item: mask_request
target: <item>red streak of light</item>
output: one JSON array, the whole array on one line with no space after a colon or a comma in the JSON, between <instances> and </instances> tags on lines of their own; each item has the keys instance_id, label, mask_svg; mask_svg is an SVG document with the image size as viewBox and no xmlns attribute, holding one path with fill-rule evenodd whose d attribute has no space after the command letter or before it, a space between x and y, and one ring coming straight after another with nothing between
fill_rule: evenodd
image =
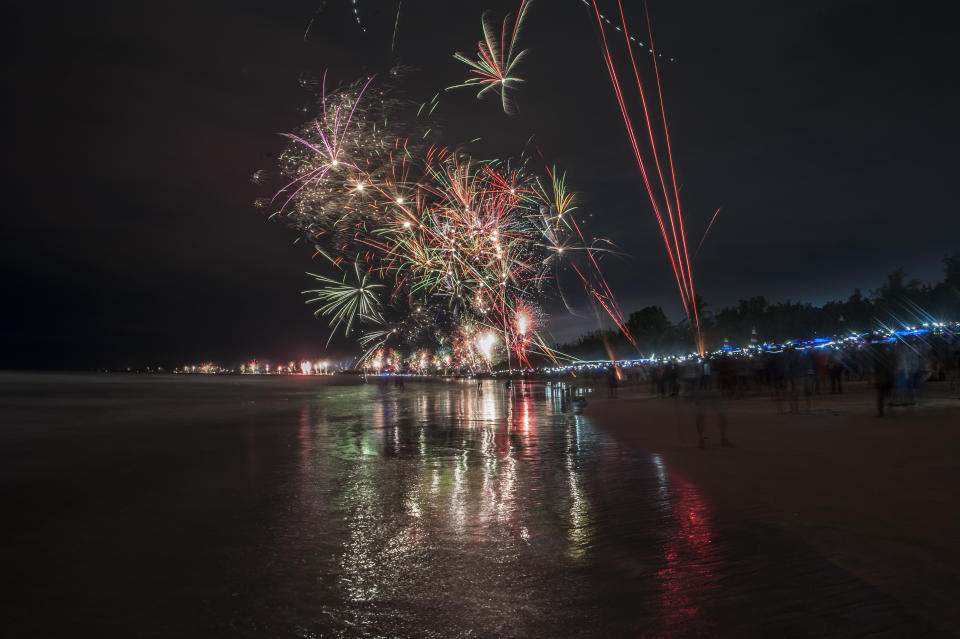
<instances>
[{"instance_id":1,"label":"red streak of light","mask_svg":"<svg viewBox=\"0 0 960 639\"><path fill-rule=\"evenodd\" d=\"M632 47L621 0L618 4L623 31L640 98L651 151L661 186L670 232L668 236L658 197L654 195L648 172L624 98L619 79L606 38L603 23L596 0L592 1L594 12L600 31L603 48L603 57L624 122L628 137L664 241L686 313L696 328L697 349L702 351L702 343L691 263L680 201L671 141L666 117L661 84L648 11L646 11L646 19L655 74L657 97L660 107L660 114L667 151L667 161L672 189L668 187L661 164L650 113Z\"/></svg>"},{"instance_id":2,"label":"red streak of light","mask_svg":"<svg viewBox=\"0 0 960 639\"><path fill-rule=\"evenodd\" d=\"M625 125L630 142L658 223L678 285L681 290L681 297L685 310L689 314L686 296L684 292L684 281L681 277L670 243L657 200L653 193L646 166L641 154L634 129L624 100L622 91L616 71L605 36L605 33L596 0L592 0L602 39L604 51L604 59Z\"/></svg>"}]
</instances>

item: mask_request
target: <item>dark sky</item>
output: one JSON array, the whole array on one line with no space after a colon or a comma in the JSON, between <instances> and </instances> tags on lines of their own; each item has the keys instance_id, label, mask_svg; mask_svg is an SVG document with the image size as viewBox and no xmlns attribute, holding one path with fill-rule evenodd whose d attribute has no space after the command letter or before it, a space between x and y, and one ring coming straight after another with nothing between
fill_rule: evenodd
<instances>
[{"instance_id":1,"label":"dark sky","mask_svg":"<svg viewBox=\"0 0 960 639\"><path fill-rule=\"evenodd\" d=\"M321 354L327 331L303 303L304 271L315 270L308 247L291 245L295 234L250 204L271 190L249 182L252 171L270 167L285 141L277 135L308 119L299 108L310 101L297 83L301 73L329 71L333 83L389 69L395 1L357 0L365 34L351 17L350 0L304 2L94 3L31 3L8 17L6 168L8 197L1 236L5 294L0 326L0 367L72 368L309 357ZM957 213L958 59L950 17L900 2L827 0L807 2L651 0L657 47L679 60L663 69L666 101L687 222L695 245L715 208L724 207L696 262L697 288L713 309L751 295L819 302L876 286L898 264L925 281L940 279L940 258L960 248L960 217ZM678 318L680 302L601 59L597 33L580 0L538 0L531 9L522 43L532 50L520 73L528 82L517 95L520 116L506 119L494 101L477 102L469 90L444 94L440 106L453 121L447 143L480 135L489 155L516 156L531 135L580 192L590 233L613 238L626 255L604 268L625 312L656 303ZM406 90L422 100L466 77L452 51L475 51L482 9L512 10L517 3L404 0L396 48L402 61L419 69ZM553 333L562 339L596 326L586 311L581 317L556 317ZM639 2L629 2L635 23L642 19ZM315 12L317 18L306 41L303 33Z\"/></svg>"}]
</instances>

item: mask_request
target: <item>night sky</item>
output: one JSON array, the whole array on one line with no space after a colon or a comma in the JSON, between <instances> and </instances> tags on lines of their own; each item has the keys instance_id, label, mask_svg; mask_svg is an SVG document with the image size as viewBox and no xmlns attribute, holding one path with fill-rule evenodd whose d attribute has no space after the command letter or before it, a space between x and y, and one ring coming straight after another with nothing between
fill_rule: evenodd
<instances>
[{"instance_id":1,"label":"night sky","mask_svg":"<svg viewBox=\"0 0 960 639\"><path fill-rule=\"evenodd\" d=\"M0 326L0 368L92 368L311 357L323 352L327 326L312 316L299 291L310 286L304 272L317 269L309 247L292 244L296 234L251 205L276 185L253 185L252 172L272 168L285 140L277 135L308 119L309 96L298 85L300 74L329 71L333 84L390 68L395 1L357 0L365 34L352 17L350 0L306 2L98 3L27 3L8 18L6 168L8 198L0 232L5 290ZM697 288L713 309L752 295L819 302L874 288L897 265L926 282L941 279L941 257L960 249L956 180L960 98L954 25L940 12L887 1L719 2L651 0L650 8L658 48L678 61L664 67L664 90L686 215L694 247L717 206L723 208L696 261ZM441 95L442 110L454 120L445 132L449 144L480 136L487 156L517 156L531 135L579 193L589 234L612 238L626 255L603 266L625 313L655 303L679 320L680 300L601 59L597 31L580 0L537 0L529 15L522 44L532 50L518 74L528 81L516 95L519 116L506 118L495 100L477 101L469 89ZM403 0L396 48L401 61L418 69L405 88L418 101L467 77L452 52L475 52L482 9L513 10L519 2L434 2ZM561 340L597 327L592 315L583 308L581 317L556 316L551 327ZM350 343L338 342L335 355L358 352ZM634 23L642 21L641 3L630 3Z\"/></svg>"}]
</instances>

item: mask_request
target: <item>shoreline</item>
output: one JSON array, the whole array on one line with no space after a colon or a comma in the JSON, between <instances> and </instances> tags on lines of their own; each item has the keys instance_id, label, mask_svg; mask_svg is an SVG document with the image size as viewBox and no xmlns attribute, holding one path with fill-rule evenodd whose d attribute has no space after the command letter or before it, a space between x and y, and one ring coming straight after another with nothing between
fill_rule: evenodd
<instances>
[{"instance_id":1,"label":"shoreline","mask_svg":"<svg viewBox=\"0 0 960 639\"><path fill-rule=\"evenodd\" d=\"M938 388L916 407L899 408L883 419L876 417L872 388L865 384L850 384L845 395L815 395L809 414L778 413L777 404L767 395L722 402L733 447L720 447L715 415L707 414L708 449L698 449L693 405L684 399L658 398L631 389L614 399L597 389L583 413L600 429L629 447L662 455L672 473L691 481L706 496L719 523L750 521L774 525L812 545L829 560L869 584L901 601L908 610L953 633L960 625L960 612L953 603L960 592L960 518L954 500L960 489L960 401Z\"/></svg>"}]
</instances>

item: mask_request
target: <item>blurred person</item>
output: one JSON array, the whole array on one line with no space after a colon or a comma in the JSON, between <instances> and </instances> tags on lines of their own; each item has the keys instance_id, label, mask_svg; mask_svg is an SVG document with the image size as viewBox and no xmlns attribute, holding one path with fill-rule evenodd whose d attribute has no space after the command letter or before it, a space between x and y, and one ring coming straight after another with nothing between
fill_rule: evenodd
<instances>
[{"instance_id":1,"label":"blurred person","mask_svg":"<svg viewBox=\"0 0 960 639\"><path fill-rule=\"evenodd\" d=\"M703 390L710 390L713 386L713 376L712 374L713 370L712 366L713 358L706 358L701 362L699 382L699 388Z\"/></svg>"},{"instance_id":2,"label":"blurred person","mask_svg":"<svg viewBox=\"0 0 960 639\"><path fill-rule=\"evenodd\" d=\"M960 343L956 342L954 344L954 355L951 361L953 365L952 390L960 395Z\"/></svg>"},{"instance_id":3,"label":"blurred person","mask_svg":"<svg viewBox=\"0 0 960 639\"><path fill-rule=\"evenodd\" d=\"M914 392L914 402L922 396L928 382L935 378L935 360L932 353L924 355L917 350L915 354L917 362L914 378L913 388Z\"/></svg>"},{"instance_id":4,"label":"blurred person","mask_svg":"<svg viewBox=\"0 0 960 639\"><path fill-rule=\"evenodd\" d=\"M740 356L735 359L735 373L736 377L735 392L735 397L742 398L749 387L749 378L751 371L750 361L746 357Z\"/></svg>"},{"instance_id":5,"label":"blurred person","mask_svg":"<svg viewBox=\"0 0 960 639\"><path fill-rule=\"evenodd\" d=\"M842 394L842 387L844 368L845 368L842 353L839 349L832 352L829 367L832 394Z\"/></svg>"},{"instance_id":6,"label":"blurred person","mask_svg":"<svg viewBox=\"0 0 960 639\"><path fill-rule=\"evenodd\" d=\"M702 368L704 364L693 358L690 358L682 364L680 371L680 376L682 384L682 389L683 397L687 399L694 399L703 378Z\"/></svg>"},{"instance_id":7,"label":"blurred person","mask_svg":"<svg viewBox=\"0 0 960 639\"><path fill-rule=\"evenodd\" d=\"M857 350L847 350L847 356L848 370L849 374L855 377L859 381L864 381L866 374L865 354L862 348L858 348Z\"/></svg>"},{"instance_id":8,"label":"blurred person","mask_svg":"<svg viewBox=\"0 0 960 639\"><path fill-rule=\"evenodd\" d=\"M886 414L884 408L893 386L893 363L892 359L893 355L888 345L884 343L878 343L872 349L872 359L874 383L876 394L878 417L882 417Z\"/></svg>"},{"instance_id":9,"label":"blurred person","mask_svg":"<svg viewBox=\"0 0 960 639\"><path fill-rule=\"evenodd\" d=\"M786 352L781 352L775 355L771 355L769 359L769 366L774 395L776 400L778 413L783 413L783 403L787 398L788 391L787 388L789 376L788 375L788 356Z\"/></svg>"},{"instance_id":10,"label":"blurred person","mask_svg":"<svg viewBox=\"0 0 960 639\"><path fill-rule=\"evenodd\" d=\"M936 381L941 382L945 381L947 376L946 371L947 362L946 359L946 353L941 349L939 343L936 348L931 349L930 355L932 368L931 377L931 381Z\"/></svg>"},{"instance_id":11,"label":"blurred person","mask_svg":"<svg viewBox=\"0 0 960 639\"><path fill-rule=\"evenodd\" d=\"M811 351L811 364L814 371L814 392L821 395L826 385L826 381L829 376L829 370L828 353L822 349L815 351Z\"/></svg>"},{"instance_id":12,"label":"blurred person","mask_svg":"<svg viewBox=\"0 0 960 639\"><path fill-rule=\"evenodd\" d=\"M618 381L617 370L615 366L609 366L608 369L608 384L609 388L610 398L616 398L617 394Z\"/></svg>"},{"instance_id":13,"label":"blurred person","mask_svg":"<svg viewBox=\"0 0 960 639\"><path fill-rule=\"evenodd\" d=\"M803 385L805 401L806 401L807 414L811 414L811 399L814 392L815 381L817 378L816 372L817 358L817 351L806 351L803 358L804 364L804 378Z\"/></svg>"},{"instance_id":14,"label":"blurred person","mask_svg":"<svg viewBox=\"0 0 960 639\"><path fill-rule=\"evenodd\" d=\"M765 353L757 353L750 358L753 378L756 389L760 391L769 384L768 358Z\"/></svg>"},{"instance_id":15,"label":"blurred person","mask_svg":"<svg viewBox=\"0 0 960 639\"><path fill-rule=\"evenodd\" d=\"M670 396L675 398L679 396L679 369L675 360L671 360L667 367L667 375L669 386Z\"/></svg>"},{"instance_id":16,"label":"blurred person","mask_svg":"<svg viewBox=\"0 0 960 639\"><path fill-rule=\"evenodd\" d=\"M718 363L718 371L720 383L720 390L724 398L732 398L735 391L736 377L736 370L732 358L725 353L720 356Z\"/></svg>"},{"instance_id":17,"label":"blurred person","mask_svg":"<svg viewBox=\"0 0 960 639\"><path fill-rule=\"evenodd\" d=\"M716 415L718 428L720 436L720 446L728 447L733 445L728 436L727 420L722 405L722 390L709 387L698 379L704 377L710 369L707 361L701 362L690 360L690 367L685 373L685 378L690 380L689 386L695 405L695 420L698 436L698 446L702 449L707 448L707 439L705 434L706 419L709 412Z\"/></svg>"},{"instance_id":18,"label":"blurred person","mask_svg":"<svg viewBox=\"0 0 960 639\"><path fill-rule=\"evenodd\" d=\"M894 382L896 387L895 404L903 406L915 405L915 386L919 359L914 348L902 339L898 339L894 347Z\"/></svg>"},{"instance_id":19,"label":"blurred person","mask_svg":"<svg viewBox=\"0 0 960 639\"><path fill-rule=\"evenodd\" d=\"M806 370L807 370L804 354L800 353L795 347L791 346L785 351L786 359L787 374L789 386L789 412L795 414L799 414L799 400L800 394L807 380Z\"/></svg>"}]
</instances>

